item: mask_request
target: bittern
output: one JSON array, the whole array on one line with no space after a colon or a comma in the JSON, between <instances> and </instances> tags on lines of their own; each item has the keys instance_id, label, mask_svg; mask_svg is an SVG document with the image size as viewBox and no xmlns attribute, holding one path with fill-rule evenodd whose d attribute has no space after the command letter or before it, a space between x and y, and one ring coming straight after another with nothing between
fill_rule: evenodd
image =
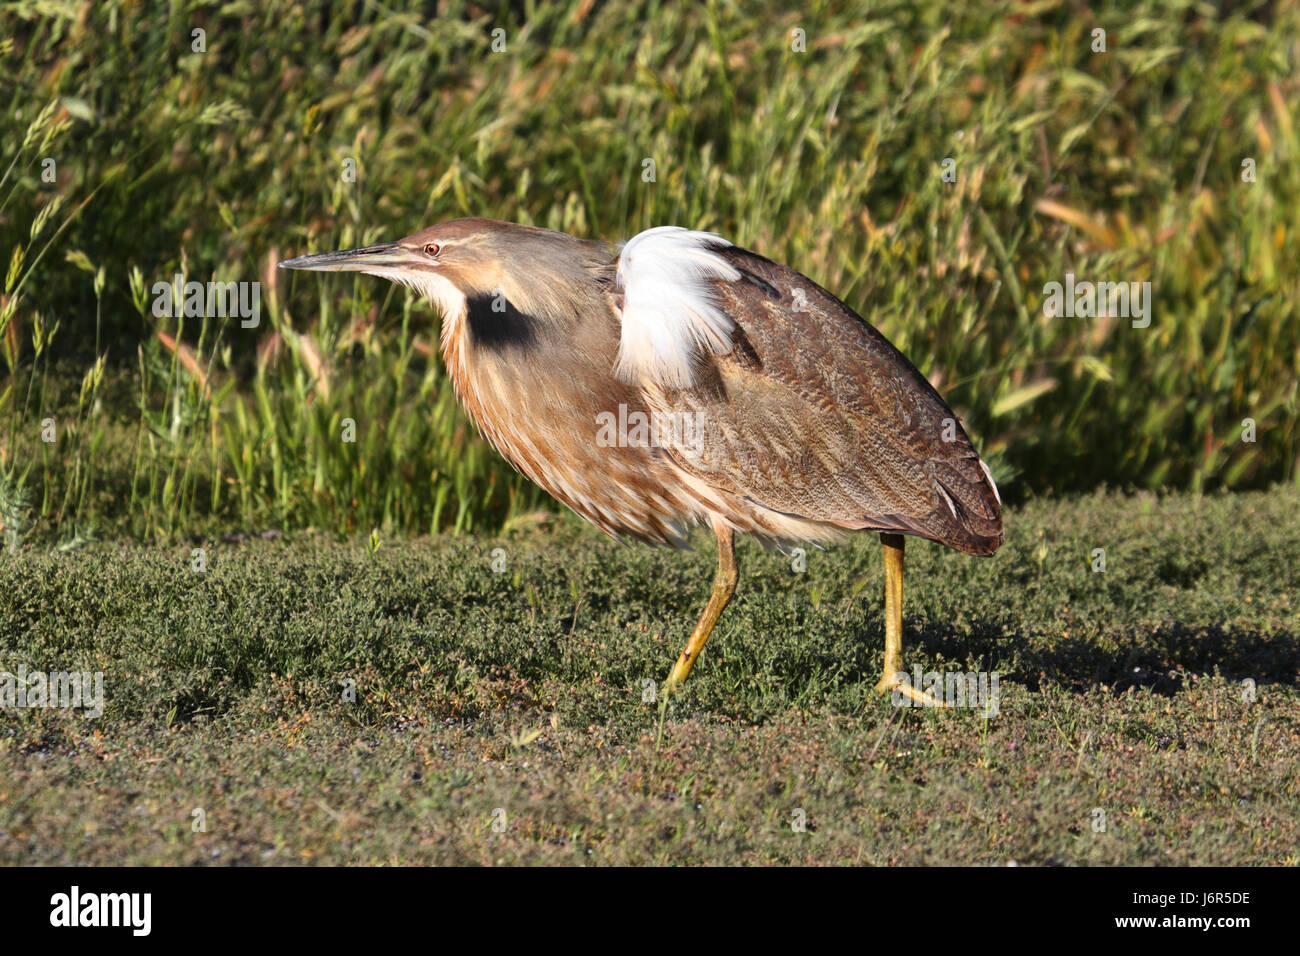
<instances>
[{"instance_id":1,"label":"bittern","mask_svg":"<svg viewBox=\"0 0 1300 956\"><path fill-rule=\"evenodd\" d=\"M991 555L1002 543L1001 502L991 475L950 408L911 363L867 321L805 275L709 233L670 226L648 229L620 246L523 225L467 217L427 228L395 242L290 259L281 268L368 273L401 283L426 296L441 313L440 349L458 397L487 440L520 472L612 537L683 546L689 526L707 522L717 539L718 565L710 599L663 687L666 695L688 676L737 584L734 536L746 532L772 543L829 543L854 530L878 531L883 542L886 574L884 674L875 689L934 704L902 678L902 599L904 535L930 539L972 555Z\"/></svg>"}]
</instances>

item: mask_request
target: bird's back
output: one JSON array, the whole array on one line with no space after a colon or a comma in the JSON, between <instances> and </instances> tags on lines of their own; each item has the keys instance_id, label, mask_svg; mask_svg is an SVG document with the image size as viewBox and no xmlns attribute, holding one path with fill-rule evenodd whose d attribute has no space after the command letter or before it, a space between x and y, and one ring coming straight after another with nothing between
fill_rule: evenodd
<instances>
[{"instance_id":1,"label":"bird's back","mask_svg":"<svg viewBox=\"0 0 1300 956\"><path fill-rule=\"evenodd\" d=\"M1002 542L1000 501L991 478L953 412L911 363L868 323L824 289L796 271L734 246L716 250L740 275L740 280L711 282L714 299L735 324L731 353L711 357L699 381L689 389L649 388L651 406L693 423L692 441L677 443L667 451L681 471L726 497L728 507L745 510L754 530L777 537L832 538L836 529L888 531L924 537L972 554L991 554Z\"/></svg>"}]
</instances>

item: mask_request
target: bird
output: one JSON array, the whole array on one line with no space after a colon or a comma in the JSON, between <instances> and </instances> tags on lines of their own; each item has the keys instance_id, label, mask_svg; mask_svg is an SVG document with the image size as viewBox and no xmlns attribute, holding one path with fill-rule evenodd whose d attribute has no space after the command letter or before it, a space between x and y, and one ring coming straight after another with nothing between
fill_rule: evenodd
<instances>
[{"instance_id":1,"label":"bird","mask_svg":"<svg viewBox=\"0 0 1300 956\"><path fill-rule=\"evenodd\" d=\"M796 270L734 244L715 233L670 225L648 228L622 243L574 237L564 232L483 218L460 218L439 223L392 242L301 256L278 263L283 269L363 273L400 283L427 299L440 314L439 349L458 399L487 441L515 468L559 501L615 539L688 548L691 528L705 524L717 540L717 568L708 602L662 687L665 701L687 679L738 584L735 538L747 533L769 546L829 545L857 531L878 532L885 555L885 626L882 676L875 689L934 707L940 704L909 683L903 664L902 599L905 536L927 539L971 555L991 556L1003 542L1001 499L992 475L954 413L922 374L878 330L841 300Z\"/></svg>"}]
</instances>

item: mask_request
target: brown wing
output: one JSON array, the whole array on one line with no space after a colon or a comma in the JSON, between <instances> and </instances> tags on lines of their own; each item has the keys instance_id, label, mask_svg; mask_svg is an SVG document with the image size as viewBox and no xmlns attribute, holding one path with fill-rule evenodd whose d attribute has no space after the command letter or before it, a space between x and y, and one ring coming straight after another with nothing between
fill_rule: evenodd
<instances>
[{"instance_id":1,"label":"brown wing","mask_svg":"<svg viewBox=\"0 0 1300 956\"><path fill-rule=\"evenodd\" d=\"M990 478L953 412L911 363L868 323L821 287L792 269L731 246L719 252L742 273L740 281L713 283L718 301L736 324L734 351L711 360L713 366L695 388L664 393L654 402L674 415L690 414L689 438L668 448L678 465L711 485L777 512L848 528L897 532L931 539L971 554L992 554L1002 542L1000 501Z\"/></svg>"}]
</instances>

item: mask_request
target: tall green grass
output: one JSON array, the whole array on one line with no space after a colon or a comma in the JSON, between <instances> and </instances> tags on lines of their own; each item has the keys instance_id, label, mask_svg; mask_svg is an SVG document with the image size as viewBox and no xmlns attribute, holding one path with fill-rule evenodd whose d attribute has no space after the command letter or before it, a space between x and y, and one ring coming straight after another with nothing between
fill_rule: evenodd
<instances>
[{"instance_id":1,"label":"tall green grass","mask_svg":"<svg viewBox=\"0 0 1300 956\"><path fill-rule=\"evenodd\" d=\"M336 531L490 529L533 512L543 499L487 449L457 409L435 352L436 320L428 306L377 280L274 275L276 257L397 237L440 219L480 214L614 239L666 222L714 230L811 275L880 327L936 384L960 413L1010 496L1098 486L1240 488L1298 479L1300 255L1300 8L1295 4L1234 4L1228 14L1194 3L1054 3L812 4L781 14L757 3L496 5L300 2L143 4L104 2L10 4L0 14L0 85L12 104L0 121L0 254L10 263L0 304L0 518L12 547L32 532L73 544L95 530L168 537L232 527L316 527ZM1046 318L1043 287L1069 273L1097 281L1151 281L1155 308L1150 329L1133 329L1126 320ZM149 290L177 274L201 281L262 281L263 321L154 318ZM58 441L41 441L41 421L54 417ZM1257 442L1241 441L1245 418L1256 421ZM1106 30L1107 52L1093 52L1095 27ZM58 180L42 182L43 161L53 158ZM355 421L356 443L341 440L344 419ZM1245 158L1255 161L1256 182L1242 182Z\"/></svg>"}]
</instances>

